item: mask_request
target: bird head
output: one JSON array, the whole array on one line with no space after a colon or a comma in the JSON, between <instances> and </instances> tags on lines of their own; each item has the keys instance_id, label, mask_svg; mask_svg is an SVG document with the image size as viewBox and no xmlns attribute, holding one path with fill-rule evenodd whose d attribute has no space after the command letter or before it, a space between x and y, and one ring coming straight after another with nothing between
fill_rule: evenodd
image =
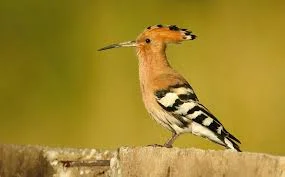
<instances>
[{"instance_id":1,"label":"bird head","mask_svg":"<svg viewBox=\"0 0 285 177\"><path fill-rule=\"evenodd\" d=\"M186 29L180 28L175 25L164 26L162 25L154 25L156 26L151 26L147 27L141 34L140 33L136 40L119 43L110 45L100 49L98 50L100 51L108 49L116 48L121 47L135 47L140 51L147 51L164 50L166 46L166 44L173 43L181 43L182 41L189 40L194 40L196 37L196 35L193 35L192 32Z\"/></svg>"}]
</instances>

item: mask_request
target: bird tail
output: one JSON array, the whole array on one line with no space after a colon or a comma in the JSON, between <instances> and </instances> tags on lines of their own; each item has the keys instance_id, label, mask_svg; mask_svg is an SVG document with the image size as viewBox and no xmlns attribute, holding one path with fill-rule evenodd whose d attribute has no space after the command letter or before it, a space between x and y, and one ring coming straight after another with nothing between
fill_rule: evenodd
<instances>
[{"instance_id":1,"label":"bird tail","mask_svg":"<svg viewBox=\"0 0 285 177\"><path fill-rule=\"evenodd\" d=\"M217 137L219 140L218 142L216 139L212 139L208 138L209 140L213 142L221 145L227 148L227 149L231 149L238 152L242 152L238 144L236 143L238 142L236 142L228 136L224 137L219 136ZM240 143L239 140L238 143Z\"/></svg>"},{"instance_id":2,"label":"bird tail","mask_svg":"<svg viewBox=\"0 0 285 177\"><path fill-rule=\"evenodd\" d=\"M230 133L228 136L224 137L223 143L224 141L224 146L228 148L229 149L235 150L239 152L242 152L240 149L239 145L236 143L240 143L240 141L232 135Z\"/></svg>"},{"instance_id":3,"label":"bird tail","mask_svg":"<svg viewBox=\"0 0 285 177\"><path fill-rule=\"evenodd\" d=\"M206 138L211 141L215 143L219 144L229 149L231 149L235 151L241 152L241 151L238 144L239 143L241 142L231 134L228 132L223 128L222 127L221 133L211 129L212 126L206 126L202 124L200 124L196 122L192 122L191 126L192 132L195 135L200 136ZM211 122L215 124L217 122Z\"/></svg>"}]
</instances>

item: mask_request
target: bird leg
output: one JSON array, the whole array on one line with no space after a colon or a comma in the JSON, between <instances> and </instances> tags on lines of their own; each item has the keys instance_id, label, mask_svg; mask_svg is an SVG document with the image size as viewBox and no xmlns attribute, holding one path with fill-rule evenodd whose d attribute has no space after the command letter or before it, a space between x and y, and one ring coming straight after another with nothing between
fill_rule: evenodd
<instances>
[{"instance_id":1,"label":"bird leg","mask_svg":"<svg viewBox=\"0 0 285 177\"><path fill-rule=\"evenodd\" d=\"M179 135L180 134L173 133L172 136L163 146L168 148L172 148L172 145L175 140Z\"/></svg>"},{"instance_id":2,"label":"bird leg","mask_svg":"<svg viewBox=\"0 0 285 177\"><path fill-rule=\"evenodd\" d=\"M168 139L168 140L164 145L156 144L147 145L147 146L156 147L161 147L172 148L172 145L175 140L179 135L180 134L173 133L170 139Z\"/></svg>"}]
</instances>

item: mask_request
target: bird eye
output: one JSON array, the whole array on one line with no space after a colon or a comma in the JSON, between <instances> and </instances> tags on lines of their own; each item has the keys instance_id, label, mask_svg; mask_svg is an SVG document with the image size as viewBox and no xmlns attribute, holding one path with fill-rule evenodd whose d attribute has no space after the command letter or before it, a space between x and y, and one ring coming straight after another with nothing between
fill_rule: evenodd
<instances>
[{"instance_id":1,"label":"bird eye","mask_svg":"<svg viewBox=\"0 0 285 177\"><path fill-rule=\"evenodd\" d=\"M145 41L146 43L150 43L151 41L148 37Z\"/></svg>"}]
</instances>

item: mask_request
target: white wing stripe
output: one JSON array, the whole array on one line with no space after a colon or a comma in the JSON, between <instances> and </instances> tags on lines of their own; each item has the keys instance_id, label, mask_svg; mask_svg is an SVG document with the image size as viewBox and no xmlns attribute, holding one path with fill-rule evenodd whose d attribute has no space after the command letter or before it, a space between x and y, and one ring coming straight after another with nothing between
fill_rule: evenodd
<instances>
[{"instance_id":1,"label":"white wing stripe","mask_svg":"<svg viewBox=\"0 0 285 177\"><path fill-rule=\"evenodd\" d=\"M172 104L174 104L176 99L178 99L178 97L176 93L172 93L170 92L165 95L165 96L158 100L158 102L162 104L162 105L166 107L170 107L174 105Z\"/></svg>"},{"instance_id":2,"label":"white wing stripe","mask_svg":"<svg viewBox=\"0 0 285 177\"><path fill-rule=\"evenodd\" d=\"M202 112L204 111L198 110L200 111L195 111L194 113L190 114L189 114L185 117L191 118L189 119L194 119L198 116L205 113Z\"/></svg>"},{"instance_id":3,"label":"white wing stripe","mask_svg":"<svg viewBox=\"0 0 285 177\"><path fill-rule=\"evenodd\" d=\"M219 126L217 130L217 133L220 134L221 134L222 130L223 130L223 126Z\"/></svg>"},{"instance_id":4,"label":"white wing stripe","mask_svg":"<svg viewBox=\"0 0 285 177\"><path fill-rule=\"evenodd\" d=\"M213 119L209 117L205 119L204 119L202 123L204 126L209 126L213 121Z\"/></svg>"},{"instance_id":5,"label":"white wing stripe","mask_svg":"<svg viewBox=\"0 0 285 177\"><path fill-rule=\"evenodd\" d=\"M233 150L237 150L233 147L232 141L231 143L225 136L224 141L227 146L228 147Z\"/></svg>"},{"instance_id":6,"label":"white wing stripe","mask_svg":"<svg viewBox=\"0 0 285 177\"><path fill-rule=\"evenodd\" d=\"M191 88L180 87L178 88L173 89L173 91L179 95L184 94L189 94L189 93L193 94L194 93L193 90L189 89Z\"/></svg>"},{"instance_id":7,"label":"white wing stripe","mask_svg":"<svg viewBox=\"0 0 285 177\"><path fill-rule=\"evenodd\" d=\"M177 114L182 115L186 115L189 109L190 110L191 109L196 105L195 102L186 102L188 103L184 103L179 106L177 111L174 112Z\"/></svg>"}]
</instances>

